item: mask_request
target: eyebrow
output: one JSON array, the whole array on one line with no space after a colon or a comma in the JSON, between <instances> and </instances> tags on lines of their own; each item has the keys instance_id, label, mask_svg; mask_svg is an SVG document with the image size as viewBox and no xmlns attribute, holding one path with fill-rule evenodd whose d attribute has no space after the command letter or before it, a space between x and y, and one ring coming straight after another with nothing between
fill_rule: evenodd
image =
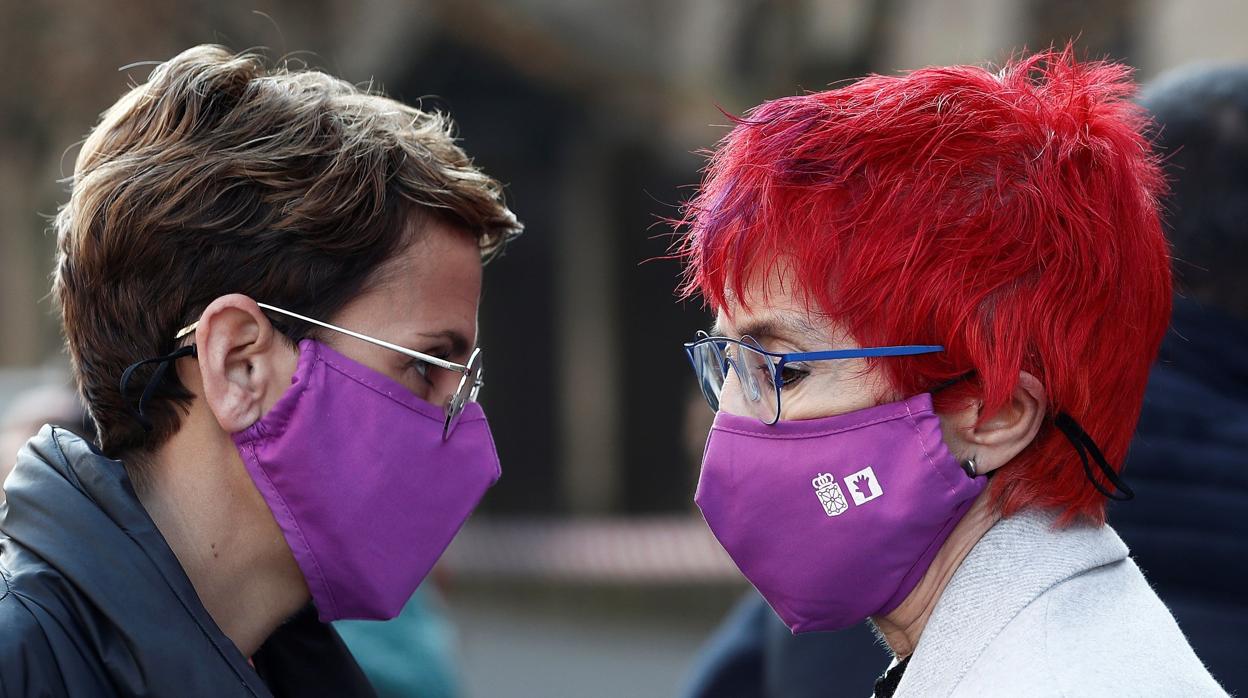
<instances>
[{"instance_id":1,"label":"eyebrow","mask_svg":"<svg viewBox=\"0 0 1248 698\"><path fill-rule=\"evenodd\" d=\"M453 330L443 330L436 332L423 332L417 333L419 337L430 339L439 339L448 341L451 346L452 355L459 355L466 354L471 348L470 344L467 338L463 333Z\"/></svg>"},{"instance_id":2,"label":"eyebrow","mask_svg":"<svg viewBox=\"0 0 1248 698\"><path fill-rule=\"evenodd\" d=\"M750 336L756 339L770 338L789 342L801 351L805 351L808 342L804 340L818 334L818 330L810 323L804 319L779 316L767 316L749 322L738 329L740 336ZM713 336L724 336L724 330L717 321L713 325L710 332Z\"/></svg>"}]
</instances>

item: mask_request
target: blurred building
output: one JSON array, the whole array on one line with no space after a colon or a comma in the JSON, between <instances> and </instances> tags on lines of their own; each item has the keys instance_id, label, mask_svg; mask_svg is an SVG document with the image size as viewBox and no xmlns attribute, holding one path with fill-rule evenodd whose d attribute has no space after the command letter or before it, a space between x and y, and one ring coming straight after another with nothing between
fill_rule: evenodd
<instances>
[{"instance_id":1,"label":"blurred building","mask_svg":"<svg viewBox=\"0 0 1248 698\"><path fill-rule=\"evenodd\" d=\"M324 69L356 82L374 82L399 99L449 110L459 123L464 145L485 169L508 184L510 202L529 227L525 236L487 272L480 327L489 365L484 401L504 465L504 481L487 495L485 512L448 553L449 599L461 626L470 687L480 696L673 695L688 660L742 584L690 511L704 410L688 408L692 381L680 344L709 321L698 305L673 300L680 264L666 257L672 240L665 223L699 179L700 154L726 133L729 116L765 100L859 76L935 64L1000 61L1016 50L1076 40L1084 56L1117 58L1135 65L1143 82L1164 69L1195 60L1248 59L1248 5L1234 0L316 0L0 0L0 234L0 411L12 392L64 361L48 291L54 242L44 229L65 194L78 142L103 110L156 63L195 43L212 42ZM548 516L570 514L572 523L552 522Z\"/></svg>"}]
</instances>

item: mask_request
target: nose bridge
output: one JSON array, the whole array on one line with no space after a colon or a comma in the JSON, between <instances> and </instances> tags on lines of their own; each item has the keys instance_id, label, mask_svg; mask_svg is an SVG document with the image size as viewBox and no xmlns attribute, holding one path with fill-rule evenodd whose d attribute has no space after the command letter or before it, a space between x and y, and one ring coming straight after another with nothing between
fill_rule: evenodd
<instances>
[{"instance_id":1,"label":"nose bridge","mask_svg":"<svg viewBox=\"0 0 1248 698\"><path fill-rule=\"evenodd\" d=\"M705 395L714 409L739 416L752 416L763 420L774 402L767 394L772 383L755 374L771 366L771 358L762 354L755 348L736 340L716 338L711 341L690 344L684 347Z\"/></svg>"},{"instance_id":2,"label":"nose bridge","mask_svg":"<svg viewBox=\"0 0 1248 698\"><path fill-rule=\"evenodd\" d=\"M756 366L766 365L766 358L756 352L748 345L737 341L734 345L734 352L732 357L733 371L740 383L740 391L748 402L757 402L761 396L757 377L754 372Z\"/></svg>"},{"instance_id":3,"label":"nose bridge","mask_svg":"<svg viewBox=\"0 0 1248 698\"><path fill-rule=\"evenodd\" d=\"M440 406L445 406L458 389L462 373L438 367L430 367L431 388L428 402Z\"/></svg>"},{"instance_id":4,"label":"nose bridge","mask_svg":"<svg viewBox=\"0 0 1248 698\"><path fill-rule=\"evenodd\" d=\"M750 416L755 411L748 405L751 401L746 391L741 373L742 369L737 367L740 362L737 357L732 357L727 360L734 367L730 370L725 372L723 385L721 389L719 410L740 416Z\"/></svg>"}]
</instances>

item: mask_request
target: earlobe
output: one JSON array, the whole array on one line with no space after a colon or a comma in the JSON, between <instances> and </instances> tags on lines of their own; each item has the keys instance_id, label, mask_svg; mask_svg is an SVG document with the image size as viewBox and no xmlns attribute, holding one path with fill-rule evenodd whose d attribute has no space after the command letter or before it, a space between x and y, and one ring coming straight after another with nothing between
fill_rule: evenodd
<instances>
[{"instance_id":1,"label":"earlobe","mask_svg":"<svg viewBox=\"0 0 1248 698\"><path fill-rule=\"evenodd\" d=\"M284 349L277 340L271 324L253 300L240 294L232 294L215 299L204 311L195 332L203 397L206 404L223 430L228 433L242 431L256 422L270 402L277 359L275 352Z\"/></svg>"}]
</instances>

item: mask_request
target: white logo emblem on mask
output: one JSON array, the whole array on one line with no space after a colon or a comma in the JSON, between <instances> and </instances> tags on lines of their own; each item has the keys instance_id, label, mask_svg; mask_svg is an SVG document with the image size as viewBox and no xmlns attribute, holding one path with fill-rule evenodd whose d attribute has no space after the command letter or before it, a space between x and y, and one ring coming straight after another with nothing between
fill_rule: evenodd
<instances>
[{"instance_id":1,"label":"white logo emblem on mask","mask_svg":"<svg viewBox=\"0 0 1248 698\"><path fill-rule=\"evenodd\" d=\"M867 467L850 475L844 480L855 505L861 505L879 497L883 494L882 489L871 467Z\"/></svg>"},{"instance_id":2,"label":"white logo emblem on mask","mask_svg":"<svg viewBox=\"0 0 1248 698\"><path fill-rule=\"evenodd\" d=\"M822 473L812 480L812 485L815 489L819 500L828 516L836 516L842 514L848 509L848 505L841 489L830 474Z\"/></svg>"}]
</instances>

